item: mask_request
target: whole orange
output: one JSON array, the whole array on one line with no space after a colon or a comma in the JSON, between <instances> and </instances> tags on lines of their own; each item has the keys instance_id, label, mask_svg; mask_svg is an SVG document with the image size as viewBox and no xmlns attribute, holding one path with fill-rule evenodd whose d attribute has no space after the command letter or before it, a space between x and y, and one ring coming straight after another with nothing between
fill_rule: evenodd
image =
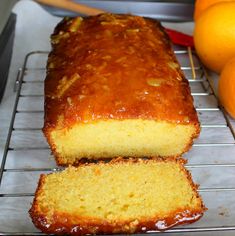
<instances>
[{"instance_id":1,"label":"whole orange","mask_svg":"<svg viewBox=\"0 0 235 236\"><path fill-rule=\"evenodd\" d=\"M212 5L220 2L229 1L235 1L233 0L196 0L194 8L194 20L196 21L203 11Z\"/></svg>"},{"instance_id":2,"label":"whole orange","mask_svg":"<svg viewBox=\"0 0 235 236\"><path fill-rule=\"evenodd\" d=\"M222 71L219 79L219 83L218 88L219 98L221 103L229 114L234 118L235 118L235 57L232 58L232 59L227 62Z\"/></svg>"},{"instance_id":3,"label":"whole orange","mask_svg":"<svg viewBox=\"0 0 235 236\"><path fill-rule=\"evenodd\" d=\"M194 41L196 50L198 55L203 63L210 69L219 73L222 69L225 64L235 53L235 1L231 2L223 2L215 4L205 10L195 23L194 34Z\"/></svg>"}]
</instances>

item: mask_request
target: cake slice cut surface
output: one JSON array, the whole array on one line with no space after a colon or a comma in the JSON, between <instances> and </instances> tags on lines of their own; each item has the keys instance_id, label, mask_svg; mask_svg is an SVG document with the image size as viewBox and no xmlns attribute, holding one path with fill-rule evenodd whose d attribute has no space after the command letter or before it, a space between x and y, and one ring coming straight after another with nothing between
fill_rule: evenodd
<instances>
[{"instance_id":1,"label":"cake slice cut surface","mask_svg":"<svg viewBox=\"0 0 235 236\"><path fill-rule=\"evenodd\" d=\"M114 233L125 233L144 232L150 230L165 230L171 227L181 224L194 222L200 218L205 210L202 200L197 192L197 186L193 183L190 175L183 165L183 160L164 159L155 159L153 160L121 160L109 163L88 164L77 167L70 167L61 172L41 176L32 207L30 213L34 224L45 233L66 234L78 235L85 234Z\"/></svg>"}]
</instances>

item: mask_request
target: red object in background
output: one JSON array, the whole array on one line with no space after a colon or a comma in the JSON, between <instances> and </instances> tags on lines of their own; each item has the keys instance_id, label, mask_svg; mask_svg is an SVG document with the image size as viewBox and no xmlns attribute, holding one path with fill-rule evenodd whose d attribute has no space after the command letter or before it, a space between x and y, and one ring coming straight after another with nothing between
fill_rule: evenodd
<instances>
[{"instance_id":1,"label":"red object in background","mask_svg":"<svg viewBox=\"0 0 235 236\"><path fill-rule=\"evenodd\" d=\"M179 46L184 46L194 48L194 44L193 37L189 35L173 30L172 29L164 28L167 33L174 44L181 45Z\"/></svg>"}]
</instances>

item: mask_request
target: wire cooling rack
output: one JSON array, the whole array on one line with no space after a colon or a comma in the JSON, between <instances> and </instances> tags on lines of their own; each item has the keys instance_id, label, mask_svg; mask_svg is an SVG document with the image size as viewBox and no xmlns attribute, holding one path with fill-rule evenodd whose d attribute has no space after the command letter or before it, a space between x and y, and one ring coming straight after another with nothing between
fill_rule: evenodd
<instances>
[{"instance_id":1,"label":"wire cooling rack","mask_svg":"<svg viewBox=\"0 0 235 236\"><path fill-rule=\"evenodd\" d=\"M17 94L4 154L2 160L0 174L0 235L44 235L34 227L28 214L40 174L55 171L58 169L50 152L50 150L42 133L44 101L43 83L45 76L45 69L48 53L49 52L35 51L28 54L25 59L23 66L19 71L16 81L15 90ZM188 48L178 48L175 52L186 77L189 81L196 109L198 113L202 128L200 136L195 142L192 148L184 157L188 159L187 168L191 171L194 181L200 185L199 191L208 209L203 218L194 224L177 227L169 230L165 234L182 235L190 232L196 235L201 232L235 230L235 133L227 115L219 105L215 95L211 78L209 77L194 53ZM155 231L151 231L147 233L160 233Z\"/></svg>"}]
</instances>

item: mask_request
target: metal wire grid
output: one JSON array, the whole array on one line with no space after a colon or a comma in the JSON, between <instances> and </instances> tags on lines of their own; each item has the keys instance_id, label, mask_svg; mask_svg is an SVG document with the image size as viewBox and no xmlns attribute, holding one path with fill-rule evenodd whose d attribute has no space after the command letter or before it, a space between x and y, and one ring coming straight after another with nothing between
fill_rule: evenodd
<instances>
[{"instance_id":1,"label":"metal wire grid","mask_svg":"<svg viewBox=\"0 0 235 236\"><path fill-rule=\"evenodd\" d=\"M27 167L11 168L7 167L6 163L9 157L9 152L13 152L19 150L24 150L41 151L49 149L47 146L42 146L34 147L24 146L18 149L10 147L13 131L40 131L41 128L35 128L25 126L20 128L15 128L15 119L18 113L32 115L36 113L43 114L43 110L33 109L26 111L20 110L19 103L23 98L43 98L43 94L34 94L26 95L22 94L22 85L33 82L25 80L25 76L27 72L45 71L45 68L28 68L28 64L30 61L32 55L47 55L49 52L39 51L34 51L26 55L23 66L18 73L15 85L16 99L12 116L10 126L0 170L0 200L6 198L25 198L34 196L34 192L12 193L1 192L1 186L4 174L9 173L22 173L31 172L36 173L56 171L61 168L53 167L35 167L25 168ZM176 50L175 52L177 56L182 55L187 56L188 65L182 65L181 68L185 73L187 78L187 74L191 74L188 79L191 87L195 84L200 84L204 90L197 92L192 91L193 98L200 97L215 97L214 87L212 82L206 71L203 68L190 48L180 50ZM223 148L231 146L235 147L235 132L226 113L222 107L218 105L211 107L202 106L196 108L197 112L212 112L219 111L223 113L223 118L225 122L212 124L201 123L202 129L207 128L211 129L218 128L229 128L230 132L233 138L230 142L226 142L194 143L193 147L208 147L212 149L216 147L223 147ZM194 227L193 225L189 227L174 228L167 231L169 233L200 232L214 231L235 230L235 225L225 226L220 225L211 227L203 226L205 227ZM188 164L187 168L191 169L202 168L217 168L215 167L224 168L228 167L231 168L235 168L235 163L225 162L227 163L206 163L196 163ZM235 187L201 187L198 192L231 192L235 193ZM0 228L0 235L45 235L35 230L34 232L3 232ZM159 233L156 231L150 231L147 233ZM43 80L36 83L43 84ZM25 209L26 213L29 209ZM195 59L197 64L195 66Z\"/></svg>"}]
</instances>

